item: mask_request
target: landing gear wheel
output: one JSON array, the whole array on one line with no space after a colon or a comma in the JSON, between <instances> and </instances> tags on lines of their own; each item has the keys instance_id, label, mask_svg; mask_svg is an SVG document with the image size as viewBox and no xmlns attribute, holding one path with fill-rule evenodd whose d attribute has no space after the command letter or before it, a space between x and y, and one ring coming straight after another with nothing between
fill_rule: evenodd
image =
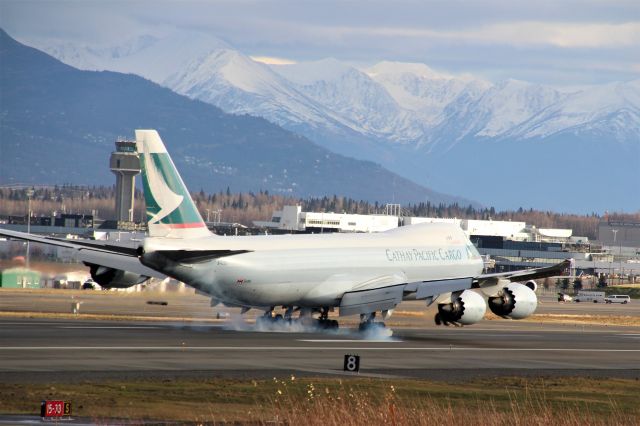
<instances>
[{"instance_id":1,"label":"landing gear wheel","mask_svg":"<svg viewBox=\"0 0 640 426\"><path fill-rule=\"evenodd\" d=\"M362 332L386 329L386 325L382 322L376 322L370 321L372 322L364 322L359 324L359 331Z\"/></svg>"},{"instance_id":2,"label":"landing gear wheel","mask_svg":"<svg viewBox=\"0 0 640 426\"><path fill-rule=\"evenodd\" d=\"M323 330L336 330L340 327L338 321L334 320L324 319L319 319L317 322L318 328L322 329Z\"/></svg>"},{"instance_id":3,"label":"landing gear wheel","mask_svg":"<svg viewBox=\"0 0 640 426\"><path fill-rule=\"evenodd\" d=\"M271 309L265 311L265 313L261 316L256 318L256 326L271 328L276 321L282 321L282 315L279 314L274 316L273 313L274 307L269 308Z\"/></svg>"},{"instance_id":4,"label":"landing gear wheel","mask_svg":"<svg viewBox=\"0 0 640 426\"><path fill-rule=\"evenodd\" d=\"M382 322L364 322L359 325L359 333L361 333L365 339L383 339L391 337L393 334L393 330L386 328L386 325Z\"/></svg>"},{"instance_id":5,"label":"landing gear wheel","mask_svg":"<svg viewBox=\"0 0 640 426\"><path fill-rule=\"evenodd\" d=\"M389 337L393 334L392 330L387 329L384 323L374 321L377 313L374 312L366 314L361 314L361 321L359 325L359 332L374 338L380 338Z\"/></svg>"}]
</instances>

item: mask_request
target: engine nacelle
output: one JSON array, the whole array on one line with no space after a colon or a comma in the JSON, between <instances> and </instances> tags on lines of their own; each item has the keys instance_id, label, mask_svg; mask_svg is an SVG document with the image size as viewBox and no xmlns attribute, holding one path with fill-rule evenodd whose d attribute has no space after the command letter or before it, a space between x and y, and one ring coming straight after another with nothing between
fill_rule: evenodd
<instances>
[{"instance_id":1,"label":"engine nacelle","mask_svg":"<svg viewBox=\"0 0 640 426\"><path fill-rule=\"evenodd\" d=\"M531 289L534 293L537 291L538 286L536 281L534 280L529 280L522 284Z\"/></svg>"},{"instance_id":2,"label":"engine nacelle","mask_svg":"<svg viewBox=\"0 0 640 426\"><path fill-rule=\"evenodd\" d=\"M484 298L479 294L473 291L465 290L457 297L452 299L452 303L438 305L439 319L446 324L450 323L468 325L473 324L479 321L483 318L486 311L486 304Z\"/></svg>"},{"instance_id":3,"label":"engine nacelle","mask_svg":"<svg viewBox=\"0 0 640 426\"><path fill-rule=\"evenodd\" d=\"M145 281L150 277L122 270L107 267L99 265L91 264L90 267L91 278L103 288L127 288Z\"/></svg>"},{"instance_id":4,"label":"engine nacelle","mask_svg":"<svg viewBox=\"0 0 640 426\"><path fill-rule=\"evenodd\" d=\"M522 319L532 315L537 306L537 298L533 290L529 287L525 285L517 283L511 283L504 287L498 296L488 298L488 303L490 308L493 313L502 317L517 319Z\"/></svg>"}]
</instances>

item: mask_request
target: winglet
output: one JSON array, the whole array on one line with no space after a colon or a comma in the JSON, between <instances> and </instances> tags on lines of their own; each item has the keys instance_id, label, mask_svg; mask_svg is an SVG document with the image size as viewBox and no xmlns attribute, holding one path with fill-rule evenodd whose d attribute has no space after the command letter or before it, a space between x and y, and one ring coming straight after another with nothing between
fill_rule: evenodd
<instances>
[{"instance_id":1,"label":"winglet","mask_svg":"<svg viewBox=\"0 0 640 426\"><path fill-rule=\"evenodd\" d=\"M211 232L207 228L162 141L156 130L136 130L136 144L140 159L142 171L142 177L146 206L147 219L150 236L155 237L180 238L195 238L211 236Z\"/></svg>"}]
</instances>

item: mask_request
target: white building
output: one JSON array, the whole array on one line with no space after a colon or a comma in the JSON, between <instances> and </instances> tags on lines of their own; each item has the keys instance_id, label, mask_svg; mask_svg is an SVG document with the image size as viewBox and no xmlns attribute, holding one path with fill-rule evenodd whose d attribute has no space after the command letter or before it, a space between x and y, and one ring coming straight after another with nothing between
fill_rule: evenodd
<instances>
[{"instance_id":1,"label":"white building","mask_svg":"<svg viewBox=\"0 0 640 426\"><path fill-rule=\"evenodd\" d=\"M300 206L284 206L283 210L274 212L271 221L253 221L257 227L301 232L381 232L398 227L401 222L405 226L426 223L449 223L456 224L462 228L467 235L495 237L500 237L506 240L530 242L572 242L572 229L539 229L524 222L423 217L401 217L389 214L379 215L363 215L340 213L327 213L303 212ZM579 237L582 242L588 242L587 237Z\"/></svg>"},{"instance_id":2,"label":"white building","mask_svg":"<svg viewBox=\"0 0 640 426\"><path fill-rule=\"evenodd\" d=\"M419 217L403 217L403 223L405 226L418 224L423 223L452 223L461 226L462 219L452 218L441 218Z\"/></svg>"},{"instance_id":3,"label":"white building","mask_svg":"<svg viewBox=\"0 0 640 426\"><path fill-rule=\"evenodd\" d=\"M254 221L254 225L261 227L275 229L294 231L327 232L381 232L398 227L398 216L388 215L363 215L340 213L332 213L302 212L300 206L285 206L283 210L274 212L271 221Z\"/></svg>"},{"instance_id":4,"label":"white building","mask_svg":"<svg viewBox=\"0 0 640 426\"><path fill-rule=\"evenodd\" d=\"M485 220L476 220L464 219L461 225L463 230L469 235L488 236L494 236L517 240L524 238L526 223L524 222L499 221Z\"/></svg>"}]
</instances>

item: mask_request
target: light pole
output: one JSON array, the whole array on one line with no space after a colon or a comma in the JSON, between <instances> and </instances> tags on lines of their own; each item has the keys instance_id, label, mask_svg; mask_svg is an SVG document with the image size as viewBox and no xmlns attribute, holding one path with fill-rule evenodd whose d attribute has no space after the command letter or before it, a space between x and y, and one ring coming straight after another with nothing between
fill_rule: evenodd
<instances>
[{"instance_id":1,"label":"light pole","mask_svg":"<svg viewBox=\"0 0 640 426\"><path fill-rule=\"evenodd\" d=\"M612 231L614 236L613 244L615 247L616 240L618 229L613 229L610 231ZM621 247L619 254L621 260ZM614 249L612 246L612 254Z\"/></svg>"},{"instance_id":2,"label":"light pole","mask_svg":"<svg viewBox=\"0 0 640 426\"><path fill-rule=\"evenodd\" d=\"M34 193L34 189L30 188L32 189L27 189L26 193L28 200L28 206L27 229L27 234L30 234L31 209L31 198L33 197ZM30 245L28 240L27 243L26 264L26 268L29 269L30 265Z\"/></svg>"}]
</instances>

